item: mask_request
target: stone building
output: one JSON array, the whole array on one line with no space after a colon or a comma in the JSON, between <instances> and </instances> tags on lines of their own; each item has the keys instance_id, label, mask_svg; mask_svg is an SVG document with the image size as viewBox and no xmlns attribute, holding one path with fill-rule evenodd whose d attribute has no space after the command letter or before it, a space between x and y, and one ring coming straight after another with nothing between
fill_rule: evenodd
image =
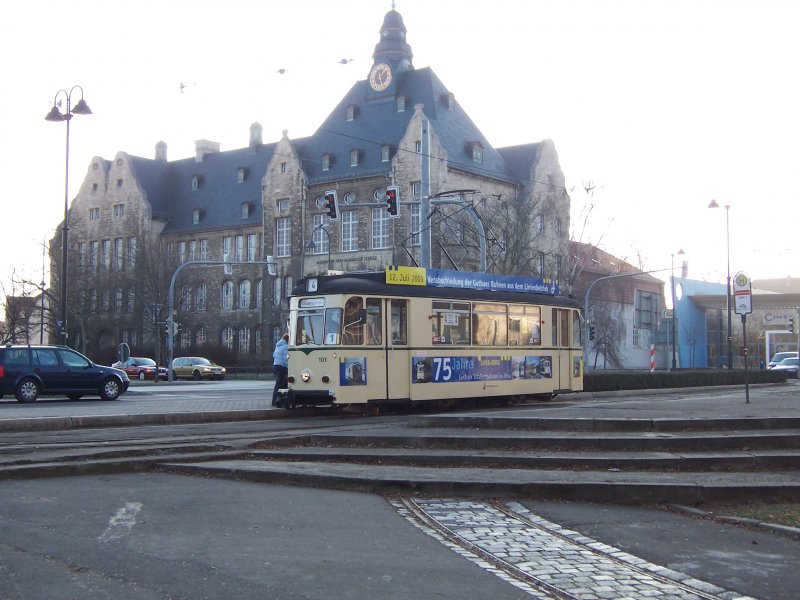
<instances>
[{"instance_id":1,"label":"stone building","mask_svg":"<svg viewBox=\"0 0 800 600\"><path fill-rule=\"evenodd\" d=\"M175 356L200 352L236 365L269 360L272 345L286 325L290 290L306 274L336 271L373 271L392 264L493 271L560 279L563 258L568 255L569 200L554 144L550 141L494 149L431 68L415 68L402 17L393 9L385 15L366 80L357 81L313 135L292 140L285 130L279 142L263 144L261 125L252 124L247 148L225 151L206 139L197 142L195 158L168 161L166 144L159 142L154 160L118 153L112 162L96 156L70 209L70 343L100 360L122 341L148 356L162 348L170 282L174 279ZM401 202L396 219L387 212L385 198L387 186L397 186ZM327 192L336 192L337 207L334 215L324 200ZM58 279L57 251L52 273Z\"/></svg>"}]
</instances>

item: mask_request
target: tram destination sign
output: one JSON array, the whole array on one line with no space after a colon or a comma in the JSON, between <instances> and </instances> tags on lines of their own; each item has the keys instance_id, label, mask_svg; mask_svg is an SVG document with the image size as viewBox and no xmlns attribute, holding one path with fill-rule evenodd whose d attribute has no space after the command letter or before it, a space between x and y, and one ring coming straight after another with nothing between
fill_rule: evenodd
<instances>
[{"instance_id":1,"label":"tram destination sign","mask_svg":"<svg viewBox=\"0 0 800 600\"><path fill-rule=\"evenodd\" d=\"M556 282L538 278L529 278L525 277L475 272L471 272L401 266L386 266L386 284L456 288L556 295L560 293L559 287Z\"/></svg>"}]
</instances>

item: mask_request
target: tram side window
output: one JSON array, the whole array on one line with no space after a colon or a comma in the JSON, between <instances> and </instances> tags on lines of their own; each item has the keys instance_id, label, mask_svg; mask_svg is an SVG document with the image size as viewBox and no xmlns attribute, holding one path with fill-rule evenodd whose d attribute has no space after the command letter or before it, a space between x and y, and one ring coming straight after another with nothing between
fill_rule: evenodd
<instances>
[{"instance_id":1,"label":"tram side window","mask_svg":"<svg viewBox=\"0 0 800 600\"><path fill-rule=\"evenodd\" d=\"M364 337L363 334L363 325L361 321L362 316L363 302L361 297L353 296L348 299L345 306L343 336L343 343L349 345L358 345L363 344Z\"/></svg>"},{"instance_id":2,"label":"tram side window","mask_svg":"<svg viewBox=\"0 0 800 600\"><path fill-rule=\"evenodd\" d=\"M297 326L295 340L295 345L312 344L321 345L323 342L323 314L321 310L314 310L312 311L302 311L298 313Z\"/></svg>"},{"instance_id":3,"label":"tram side window","mask_svg":"<svg viewBox=\"0 0 800 600\"><path fill-rule=\"evenodd\" d=\"M552 308L552 342L554 346L568 348L570 339L569 332L569 325L570 323L568 310Z\"/></svg>"},{"instance_id":4,"label":"tram side window","mask_svg":"<svg viewBox=\"0 0 800 600\"><path fill-rule=\"evenodd\" d=\"M582 346L582 330L579 313L576 311L572 311L572 347L578 347Z\"/></svg>"},{"instance_id":5,"label":"tram side window","mask_svg":"<svg viewBox=\"0 0 800 600\"><path fill-rule=\"evenodd\" d=\"M407 326L408 304L408 300L391 300L391 344L403 345L407 344Z\"/></svg>"},{"instance_id":6,"label":"tram side window","mask_svg":"<svg viewBox=\"0 0 800 600\"><path fill-rule=\"evenodd\" d=\"M367 342L368 345L380 345L382 342L382 299L378 298L367 298L366 302L367 306L366 324Z\"/></svg>"},{"instance_id":7,"label":"tram side window","mask_svg":"<svg viewBox=\"0 0 800 600\"><path fill-rule=\"evenodd\" d=\"M483 346L505 346L508 342L507 310L505 304L479 304L477 303L473 305L473 312L472 316L473 324L473 344Z\"/></svg>"},{"instance_id":8,"label":"tram side window","mask_svg":"<svg viewBox=\"0 0 800 600\"><path fill-rule=\"evenodd\" d=\"M509 345L541 345L541 308L537 306L523 306L509 305L508 309L509 313Z\"/></svg>"},{"instance_id":9,"label":"tram side window","mask_svg":"<svg viewBox=\"0 0 800 600\"><path fill-rule=\"evenodd\" d=\"M337 345L340 343L342 316L342 308L331 308L326 309L325 318L325 344L332 345Z\"/></svg>"},{"instance_id":10,"label":"tram side window","mask_svg":"<svg viewBox=\"0 0 800 600\"><path fill-rule=\"evenodd\" d=\"M446 344L470 344L470 308L468 303L444 301L432 301L432 341L433 345Z\"/></svg>"}]
</instances>

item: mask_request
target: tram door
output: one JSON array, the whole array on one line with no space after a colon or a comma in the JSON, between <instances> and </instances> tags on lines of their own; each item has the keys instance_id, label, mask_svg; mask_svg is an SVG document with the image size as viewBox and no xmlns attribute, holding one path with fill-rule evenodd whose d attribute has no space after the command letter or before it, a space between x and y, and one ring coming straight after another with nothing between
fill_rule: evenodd
<instances>
[{"instance_id":1,"label":"tram door","mask_svg":"<svg viewBox=\"0 0 800 600\"><path fill-rule=\"evenodd\" d=\"M385 329L387 333L385 347L386 389L386 399L391 400L406 400L410 398L410 383L411 379L409 350L408 345L408 319L409 301L405 299L385 299Z\"/></svg>"},{"instance_id":2,"label":"tram door","mask_svg":"<svg viewBox=\"0 0 800 600\"><path fill-rule=\"evenodd\" d=\"M554 388L561 390L571 390L570 340L571 342L570 329L570 311L565 309L552 308L552 342L554 349L554 368L556 372L554 375Z\"/></svg>"}]
</instances>

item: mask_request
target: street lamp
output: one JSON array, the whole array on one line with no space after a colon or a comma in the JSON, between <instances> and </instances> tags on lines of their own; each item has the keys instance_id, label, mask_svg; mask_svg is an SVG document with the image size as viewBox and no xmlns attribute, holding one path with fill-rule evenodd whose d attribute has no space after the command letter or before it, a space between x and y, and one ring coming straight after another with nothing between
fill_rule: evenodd
<instances>
[{"instance_id":1,"label":"street lamp","mask_svg":"<svg viewBox=\"0 0 800 600\"><path fill-rule=\"evenodd\" d=\"M314 239L314 235L317 230L324 232L327 239L328 268L329 272L331 269L331 250L330 235L328 231L325 227L325 223L316 226L311 233L311 237L307 245L308 248L312 250L312 253L315 253L316 245Z\"/></svg>"},{"instance_id":2,"label":"street lamp","mask_svg":"<svg viewBox=\"0 0 800 600\"><path fill-rule=\"evenodd\" d=\"M674 257L676 254L680 256L685 254L683 250L681 249L676 253L671 254L671 283L672 305L672 319L671 323L672 335L672 365L671 370L675 371L677 367L676 358L676 352L678 329L676 325L676 300L674 276Z\"/></svg>"},{"instance_id":3,"label":"street lamp","mask_svg":"<svg viewBox=\"0 0 800 600\"><path fill-rule=\"evenodd\" d=\"M726 236L727 258L726 302L727 312L727 322L728 368L732 370L733 366L732 333L732 319L731 286L730 263L730 242L729 213L730 205L725 205L726 213ZM720 208L720 205L713 199L707 208Z\"/></svg>"},{"instance_id":4,"label":"street lamp","mask_svg":"<svg viewBox=\"0 0 800 600\"><path fill-rule=\"evenodd\" d=\"M57 335L57 339L66 346L67 340L67 296L68 256L68 230L69 161L70 124L73 115L77 114L86 115L93 113L83 98L83 88L79 85L75 85L68 91L62 89L57 92L54 98L53 107L45 117L46 121L66 121L66 150L65 173L64 218L62 229L62 256L60 290L60 320ZM81 98L73 108L71 94L77 90L80 92ZM62 104L61 96L66 100L65 112L59 111Z\"/></svg>"}]
</instances>

